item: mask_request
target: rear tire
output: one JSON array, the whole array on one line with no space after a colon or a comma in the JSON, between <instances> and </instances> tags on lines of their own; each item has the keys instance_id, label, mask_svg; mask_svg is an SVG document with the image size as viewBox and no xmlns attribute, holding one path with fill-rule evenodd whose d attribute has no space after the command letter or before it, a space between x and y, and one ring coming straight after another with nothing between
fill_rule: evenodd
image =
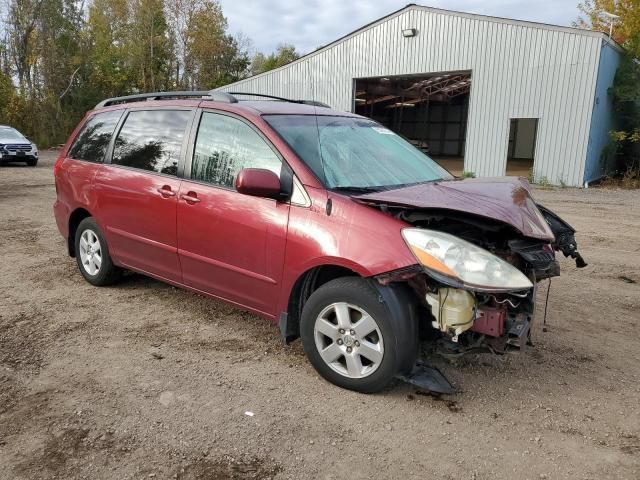
<instances>
[{"instance_id":1,"label":"rear tire","mask_svg":"<svg viewBox=\"0 0 640 480\"><path fill-rule=\"evenodd\" d=\"M371 280L354 277L345 277L333 280L323 285L310 296L303 309L300 328L304 349L310 362L322 377L340 387L364 393L378 392L388 386L399 373L405 373L414 365L417 355L418 340L415 318L410 312L409 301L392 290L387 290L394 298L389 302L381 294Z\"/></svg>"},{"instance_id":2,"label":"rear tire","mask_svg":"<svg viewBox=\"0 0 640 480\"><path fill-rule=\"evenodd\" d=\"M75 251L77 264L80 272L87 281L95 286L105 286L110 285L118 281L121 277L122 273L122 269L114 265L110 256L107 244L102 233L92 216L82 220L76 229L75 238Z\"/></svg>"}]
</instances>

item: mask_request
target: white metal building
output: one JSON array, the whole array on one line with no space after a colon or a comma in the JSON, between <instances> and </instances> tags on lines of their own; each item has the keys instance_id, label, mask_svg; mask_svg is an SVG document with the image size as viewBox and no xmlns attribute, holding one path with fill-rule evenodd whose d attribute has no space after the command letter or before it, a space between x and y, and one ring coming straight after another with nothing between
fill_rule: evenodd
<instances>
[{"instance_id":1,"label":"white metal building","mask_svg":"<svg viewBox=\"0 0 640 480\"><path fill-rule=\"evenodd\" d=\"M299 99L314 99L341 110L357 112L379 120L444 162L464 159L464 170L473 172L478 176L504 176L510 161L526 173L528 160L536 180L545 177L550 183L580 186L601 177L604 165L603 149L608 145L608 131L615 127L615 118L607 92L612 83L620 58L621 48L601 33L578 29L456 12L415 5L409 5L285 66L224 87L224 91L261 93Z\"/></svg>"}]
</instances>

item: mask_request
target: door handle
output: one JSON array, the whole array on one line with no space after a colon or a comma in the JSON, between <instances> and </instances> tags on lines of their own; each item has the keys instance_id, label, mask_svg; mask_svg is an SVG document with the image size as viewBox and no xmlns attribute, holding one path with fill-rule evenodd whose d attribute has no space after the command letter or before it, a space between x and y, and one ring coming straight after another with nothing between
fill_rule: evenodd
<instances>
[{"instance_id":1,"label":"door handle","mask_svg":"<svg viewBox=\"0 0 640 480\"><path fill-rule=\"evenodd\" d=\"M176 193L172 191L170 186L168 185L163 185L162 187L158 187L157 190L164 198L172 197L176 195Z\"/></svg>"},{"instance_id":2,"label":"door handle","mask_svg":"<svg viewBox=\"0 0 640 480\"><path fill-rule=\"evenodd\" d=\"M202 201L198 198L196 193L192 191L189 191L189 192L185 194L181 194L180 198L190 204L200 203L198 202Z\"/></svg>"}]
</instances>

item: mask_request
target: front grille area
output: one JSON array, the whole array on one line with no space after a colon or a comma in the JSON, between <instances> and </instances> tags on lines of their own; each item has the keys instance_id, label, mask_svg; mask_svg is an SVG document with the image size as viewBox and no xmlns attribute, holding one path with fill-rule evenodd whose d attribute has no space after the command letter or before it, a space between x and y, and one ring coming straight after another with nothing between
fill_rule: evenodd
<instances>
[{"instance_id":1,"label":"front grille area","mask_svg":"<svg viewBox=\"0 0 640 480\"><path fill-rule=\"evenodd\" d=\"M26 152L30 151L32 147L28 144L9 144L4 146L7 151L17 152L19 151Z\"/></svg>"}]
</instances>

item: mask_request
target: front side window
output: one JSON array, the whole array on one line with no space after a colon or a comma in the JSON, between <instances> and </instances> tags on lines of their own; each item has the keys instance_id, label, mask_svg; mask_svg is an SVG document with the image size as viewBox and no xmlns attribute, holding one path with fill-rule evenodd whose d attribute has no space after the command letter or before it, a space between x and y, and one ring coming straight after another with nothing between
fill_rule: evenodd
<instances>
[{"instance_id":1,"label":"front side window","mask_svg":"<svg viewBox=\"0 0 640 480\"><path fill-rule=\"evenodd\" d=\"M191 179L200 181L231 189L235 189L235 178L242 168L258 168L270 170L280 176L282 162L266 142L259 134L243 121L226 115L204 112L199 126L191 170Z\"/></svg>"},{"instance_id":2,"label":"front side window","mask_svg":"<svg viewBox=\"0 0 640 480\"><path fill-rule=\"evenodd\" d=\"M122 113L121 109L102 113L98 113L91 117L85 124L70 148L68 156L74 159L100 163L104 161L104 157L113 133Z\"/></svg>"},{"instance_id":3,"label":"front side window","mask_svg":"<svg viewBox=\"0 0 640 480\"><path fill-rule=\"evenodd\" d=\"M171 175L177 175L179 157L187 125L192 115L192 111L176 110L148 110L144 111L130 111L115 141L112 163L124 166Z\"/></svg>"},{"instance_id":4,"label":"front side window","mask_svg":"<svg viewBox=\"0 0 640 480\"><path fill-rule=\"evenodd\" d=\"M429 157L398 135L372 120L356 117L296 115L267 115L265 119L291 147L296 153L314 172L327 188L336 189L373 191L398 188L403 186L452 178L450 174Z\"/></svg>"}]
</instances>

